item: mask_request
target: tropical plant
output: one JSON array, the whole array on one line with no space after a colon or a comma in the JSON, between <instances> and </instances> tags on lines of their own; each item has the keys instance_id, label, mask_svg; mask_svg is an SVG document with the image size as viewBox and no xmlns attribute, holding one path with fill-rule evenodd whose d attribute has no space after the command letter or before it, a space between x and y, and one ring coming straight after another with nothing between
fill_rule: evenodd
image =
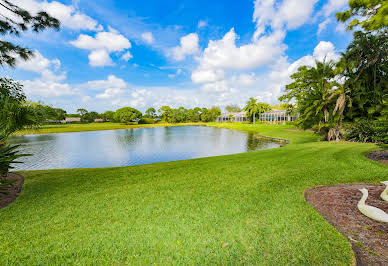
<instances>
[{"instance_id":1,"label":"tropical plant","mask_svg":"<svg viewBox=\"0 0 388 266\"><path fill-rule=\"evenodd\" d=\"M338 77L333 62L329 61L318 62L317 60L314 67L303 66L299 68L297 72L290 77L295 81L286 86L286 93L278 99L285 102L297 101L297 110L300 115L298 125L305 129L309 128L313 128L318 132L322 134L326 140L340 140L342 136L342 124L345 108L351 104L350 98L347 94L346 88L337 81Z\"/></svg>"},{"instance_id":2,"label":"tropical plant","mask_svg":"<svg viewBox=\"0 0 388 266\"><path fill-rule=\"evenodd\" d=\"M32 127L37 126L38 122L36 115L33 108L21 102L16 98L2 95L1 93L0 98L0 135L5 138L14 132L22 129L26 127Z\"/></svg>"},{"instance_id":3,"label":"tropical plant","mask_svg":"<svg viewBox=\"0 0 388 266\"><path fill-rule=\"evenodd\" d=\"M350 125L350 126L346 131L345 137L347 140L361 142L374 142L384 144L388 144L388 121L369 120L365 119L360 119L360 120Z\"/></svg>"},{"instance_id":4,"label":"tropical plant","mask_svg":"<svg viewBox=\"0 0 388 266\"><path fill-rule=\"evenodd\" d=\"M0 34L5 35L10 35L19 36L21 32L25 32L31 30L34 32L39 32L49 28L53 28L59 31L60 24L59 20L55 19L45 12L41 11L37 12L36 15L32 15L26 10L6 0L0 0ZM16 63L16 59L19 58L26 60L33 56L33 52L26 48L14 44L10 42L1 40L0 43L0 66L7 65L13 67Z\"/></svg>"},{"instance_id":5,"label":"tropical plant","mask_svg":"<svg viewBox=\"0 0 388 266\"><path fill-rule=\"evenodd\" d=\"M0 178L1 176L0 186L3 188L9 184L5 179L7 174L13 163L18 163L16 160L21 157L27 155L18 153L19 146L6 144L6 140L9 135L18 130L22 129L27 126L35 126L37 122L35 113L32 107L25 104L25 96L22 90L22 85L10 79L0 79Z\"/></svg>"},{"instance_id":6,"label":"tropical plant","mask_svg":"<svg viewBox=\"0 0 388 266\"><path fill-rule=\"evenodd\" d=\"M9 171L9 170L15 168L11 165L17 163L23 163L20 161L16 160L22 157L29 156L29 154L20 154L18 150L20 146L21 145L0 144L0 177L4 180L7 175Z\"/></svg>"},{"instance_id":7,"label":"tropical plant","mask_svg":"<svg viewBox=\"0 0 388 266\"><path fill-rule=\"evenodd\" d=\"M24 102L26 99L26 97L23 91L23 86L19 83L14 81L14 80L7 78L0 78L0 97L9 97L14 99L20 102Z\"/></svg>"},{"instance_id":8,"label":"tropical plant","mask_svg":"<svg viewBox=\"0 0 388 266\"><path fill-rule=\"evenodd\" d=\"M385 31L379 34L375 34L359 32L354 32L354 39L348 47L342 57L341 61L337 64L337 68L340 69L345 80L344 86L348 92L348 96L353 100L353 108L346 114L348 119L353 120L359 118L373 119L380 116L386 106L382 99L388 94L388 32Z\"/></svg>"},{"instance_id":9,"label":"tropical plant","mask_svg":"<svg viewBox=\"0 0 388 266\"><path fill-rule=\"evenodd\" d=\"M257 100L255 98L251 97L247 102L245 107L244 108L244 109L247 113L250 119L254 124L257 116L259 117L261 113L263 113L271 110L272 109L270 105L267 103L257 102Z\"/></svg>"},{"instance_id":10,"label":"tropical plant","mask_svg":"<svg viewBox=\"0 0 388 266\"><path fill-rule=\"evenodd\" d=\"M354 18L348 25L347 29L352 30L355 26L359 26L366 31L374 31L386 28L388 27L388 18L387 20L388 12L388 1L384 0L349 0L349 5L350 9L343 12L337 13L336 16L339 21L345 22L352 18Z\"/></svg>"}]
</instances>

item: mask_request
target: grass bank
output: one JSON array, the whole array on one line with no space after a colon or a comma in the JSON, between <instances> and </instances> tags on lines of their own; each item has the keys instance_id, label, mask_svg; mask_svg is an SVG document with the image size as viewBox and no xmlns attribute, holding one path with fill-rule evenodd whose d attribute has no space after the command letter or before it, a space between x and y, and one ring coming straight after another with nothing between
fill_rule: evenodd
<instances>
[{"instance_id":1,"label":"grass bank","mask_svg":"<svg viewBox=\"0 0 388 266\"><path fill-rule=\"evenodd\" d=\"M46 125L41 127L37 129L28 129L19 131L14 134L15 135L41 134L56 133L78 132L87 131L113 130L120 129L126 129L148 127L159 127L178 126L193 125L197 125L201 123L184 123L174 124L168 123L146 124L141 124L129 125L122 123L88 123L86 124L64 124Z\"/></svg>"},{"instance_id":2,"label":"grass bank","mask_svg":"<svg viewBox=\"0 0 388 266\"><path fill-rule=\"evenodd\" d=\"M250 125L238 124L219 124L215 126L254 131L264 135L291 139L291 143L283 148L232 155L121 168L59 170L22 172L26 179L22 194L14 203L0 211L0 264L164 264L256 264L351 265L353 261L352 249L346 239L340 234L304 200L303 191L309 187L351 182L376 182L387 177L388 167L365 158L366 153L376 147L372 144L316 142L317 137L311 132L300 132L289 126Z\"/></svg>"}]
</instances>

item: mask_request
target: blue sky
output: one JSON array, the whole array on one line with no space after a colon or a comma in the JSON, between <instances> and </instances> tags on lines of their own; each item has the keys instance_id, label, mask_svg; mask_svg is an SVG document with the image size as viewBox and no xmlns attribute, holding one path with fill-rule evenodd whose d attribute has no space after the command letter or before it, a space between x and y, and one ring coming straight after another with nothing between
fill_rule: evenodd
<instances>
[{"instance_id":1,"label":"blue sky","mask_svg":"<svg viewBox=\"0 0 388 266\"><path fill-rule=\"evenodd\" d=\"M243 105L249 97L255 97L262 101L276 103L286 84L290 82L289 76L301 65L313 65L316 59L338 60L340 54L351 40L352 35L344 30L344 25L336 22L334 14L347 8L347 0L243 0L239 1L219 0L133 1L93 0L64 1L14 0L18 4L33 12L44 10L61 20L62 26L59 32L49 30L40 34L28 33L19 38L10 39L35 51L35 57L27 62L19 62L15 69L3 68L2 75L12 77L24 84L26 93L30 99L63 108L70 113L81 107L93 111L115 110L124 106L131 106L142 111L151 106L158 108L163 105L191 107L197 106L204 107L218 106L223 107L229 104Z\"/></svg>"}]
</instances>

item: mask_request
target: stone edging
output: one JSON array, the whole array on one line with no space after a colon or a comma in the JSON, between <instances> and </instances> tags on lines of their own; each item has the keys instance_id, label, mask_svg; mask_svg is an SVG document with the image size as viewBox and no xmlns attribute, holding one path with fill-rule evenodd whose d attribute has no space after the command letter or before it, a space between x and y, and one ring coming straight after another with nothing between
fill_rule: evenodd
<instances>
[{"instance_id":1,"label":"stone edging","mask_svg":"<svg viewBox=\"0 0 388 266\"><path fill-rule=\"evenodd\" d=\"M271 140L279 142L286 142L284 143L289 144L290 142L289 140L281 138L277 138L273 137L265 136L258 134L257 137Z\"/></svg>"}]
</instances>

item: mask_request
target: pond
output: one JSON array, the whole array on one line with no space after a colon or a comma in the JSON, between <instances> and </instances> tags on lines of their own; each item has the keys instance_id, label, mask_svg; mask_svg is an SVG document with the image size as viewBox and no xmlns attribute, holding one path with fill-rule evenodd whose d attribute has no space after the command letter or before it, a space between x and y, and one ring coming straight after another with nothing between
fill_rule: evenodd
<instances>
[{"instance_id":1,"label":"pond","mask_svg":"<svg viewBox=\"0 0 388 266\"><path fill-rule=\"evenodd\" d=\"M14 136L8 139L11 144L22 144L20 149L22 153L32 154L32 156L21 158L22 164L15 164L15 170L31 170L54 169L111 167L137 165L213 156L241 153L251 151L281 147L279 143L257 138L257 134L240 131L201 126L177 126L175 127L162 127L83 132L36 135Z\"/></svg>"}]
</instances>

